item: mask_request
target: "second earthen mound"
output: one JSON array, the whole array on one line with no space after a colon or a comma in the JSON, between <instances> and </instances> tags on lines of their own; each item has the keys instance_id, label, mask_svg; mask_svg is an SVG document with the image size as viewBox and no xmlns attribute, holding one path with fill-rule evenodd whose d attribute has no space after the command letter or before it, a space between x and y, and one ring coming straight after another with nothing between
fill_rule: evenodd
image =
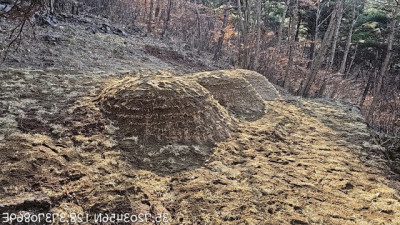
<instances>
[{"instance_id":1,"label":"second earthen mound","mask_svg":"<svg viewBox=\"0 0 400 225\"><path fill-rule=\"evenodd\" d=\"M233 71L239 75L240 75L247 80L260 95L265 101L271 101L276 100L280 98L280 95L278 91L271 82L268 81L266 77L257 72L248 70L241 69L237 69Z\"/></svg>"},{"instance_id":2,"label":"second earthen mound","mask_svg":"<svg viewBox=\"0 0 400 225\"><path fill-rule=\"evenodd\" d=\"M218 71L203 72L194 74L195 80L211 92L214 98L230 112L239 118L251 121L257 120L264 115L265 105L262 98L248 81L234 70L222 70Z\"/></svg>"},{"instance_id":3,"label":"second earthen mound","mask_svg":"<svg viewBox=\"0 0 400 225\"><path fill-rule=\"evenodd\" d=\"M126 137L133 136L137 136L140 142L146 143L165 144L173 143L184 144L210 145L230 137L230 131L234 127L234 123L225 109L218 104L207 90L194 81L181 78L163 75L137 78L129 77L119 80L113 82L103 90L99 97L99 105L104 114L111 119L116 121L121 133Z\"/></svg>"}]
</instances>

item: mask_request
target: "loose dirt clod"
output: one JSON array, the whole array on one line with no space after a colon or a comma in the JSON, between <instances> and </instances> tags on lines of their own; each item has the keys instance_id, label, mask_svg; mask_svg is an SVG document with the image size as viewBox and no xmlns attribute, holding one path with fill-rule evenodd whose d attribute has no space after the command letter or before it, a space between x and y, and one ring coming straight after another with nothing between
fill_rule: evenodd
<instances>
[{"instance_id":1,"label":"loose dirt clod","mask_svg":"<svg viewBox=\"0 0 400 225\"><path fill-rule=\"evenodd\" d=\"M251 121L257 120L263 116L265 108L264 101L251 84L234 70L221 70L219 71L215 71L196 73L194 75L195 79L203 86L211 92L214 98L230 112L239 118Z\"/></svg>"},{"instance_id":2,"label":"loose dirt clod","mask_svg":"<svg viewBox=\"0 0 400 225\"><path fill-rule=\"evenodd\" d=\"M234 125L232 120L224 108L219 105L211 96L207 90L194 81L176 77L162 75L160 76L152 76L137 78L128 77L124 79L115 81L105 88L99 97L99 103L102 110L108 117L116 121L121 130L125 136L138 136L140 142L165 144L169 143L184 144L212 145L216 142L224 140L230 136L230 131Z\"/></svg>"}]
</instances>

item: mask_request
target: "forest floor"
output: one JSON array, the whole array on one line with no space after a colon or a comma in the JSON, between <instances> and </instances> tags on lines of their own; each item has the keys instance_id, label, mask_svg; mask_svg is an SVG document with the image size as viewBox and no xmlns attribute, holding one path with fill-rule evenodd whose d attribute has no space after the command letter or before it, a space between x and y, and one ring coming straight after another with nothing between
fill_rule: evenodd
<instances>
[{"instance_id":1,"label":"forest floor","mask_svg":"<svg viewBox=\"0 0 400 225\"><path fill-rule=\"evenodd\" d=\"M58 68L79 71L108 71L133 70L137 69L148 70L170 69L174 71L185 72L201 71L228 67L222 63L211 60L211 55L184 49L179 45L147 36L141 29L127 31L112 24L109 20L91 15L83 16L68 15L46 18L48 20L53 19L59 22L55 25L48 25L36 26L32 29L29 25L25 26L20 44L14 43L9 50L5 61L0 64L0 68L10 67L17 68ZM11 30L17 25L3 20L0 23L0 50L3 57L10 41L9 36Z\"/></svg>"},{"instance_id":2,"label":"forest floor","mask_svg":"<svg viewBox=\"0 0 400 225\"><path fill-rule=\"evenodd\" d=\"M23 39L19 51L10 52L8 59L0 66L0 212L19 211L65 213L150 213L154 214L166 213L173 224L400 224L400 184L397 176L388 170L382 155L385 150L377 145L357 107L337 101L320 99L312 100L285 95L274 101L266 101L266 115L254 122L240 121L239 127L228 140L218 143L207 161L191 170L164 174L158 174L146 168L138 169L125 159L112 135L114 128L100 118L97 112L81 106L88 96L96 96L109 79L146 74L163 73L167 71L180 75L191 72L224 68L211 60L211 56L195 54L138 34L128 36L98 32L94 35L90 26L103 27L102 22L95 19L91 22L65 22L53 27L37 27L37 39ZM0 34L4 50L6 33L3 28ZM105 131L97 128L105 124ZM10 25L2 23L2 28Z\"/></svg>"}]
</instances>

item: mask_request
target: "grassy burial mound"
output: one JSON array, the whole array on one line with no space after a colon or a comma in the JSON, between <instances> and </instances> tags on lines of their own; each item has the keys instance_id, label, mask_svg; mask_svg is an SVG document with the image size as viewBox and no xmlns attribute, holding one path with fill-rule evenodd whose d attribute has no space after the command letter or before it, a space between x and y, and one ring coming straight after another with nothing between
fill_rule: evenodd
<instances>
[{"instance_id":1,"label":"grassy burial mound","mask_svg":"<svg viewBox=\"0 0 400 225\"><path fill-rule=\"evenodd\" d=\"M231 130L235 127L235 122L224 108L211 96L210 92L194 81L182 78L164 75L138 77L136 78L128 77L121 80L114 81L102 91L98 99L101 110L107 117L114 121L119 128L120 147L128 153L128 157L134 160L134 164L141 168L158 172L176 171L196 165L201 165L212 152L212 148L216 142L223 141L230 137Z\"/></svg>"},{"instance_id":2,"label":"grassy burial mound","mask_svg":"<svg viewBox=\"0 0 400 225\"><path fill-rule=\"evenodd\" d=\"M276 100L280 98L280 95L278 91L274 86L274 85L267 80L266 77L254 71L247 70L241 69L237 69L233 71L231 72L233 72L240 75L246 79L260 95L265 101L271 101Z\"/></svg>"},{"instance_id":3,"label":"grassy burial mound","mask_svg":"<svg viewBox=\"0 0 400 225\"><path fill-rule=\"evenodd\" d=\"M195 82L182 79L177 77L167 76L150 76L142 78L134 78L128 77L124 79L114 82L109 86L104 89L100 96L100 106L103 112L110 118L117 121L118 125L126 136L134 135L144 142L170 143L189 144L212 144L219 141L223 141L230 136L230 131L233 123L226 111L213 99L208 91Z\"/></svg>"},{"instance_id":4,"label":"grassy burial mound","mask_svg":"<svg viewBox=\"0 0 400 225\"><path fill-rule=\"evenodd\" d=\"M203 72L194 74L195 79L203 86L211 92L214 98L230 112L238 118L253 121L261 118L264 114L265 107L263 99L261 97L248 81L234 70L221 70L217 71Z\"/></svg>"}]
</instances>

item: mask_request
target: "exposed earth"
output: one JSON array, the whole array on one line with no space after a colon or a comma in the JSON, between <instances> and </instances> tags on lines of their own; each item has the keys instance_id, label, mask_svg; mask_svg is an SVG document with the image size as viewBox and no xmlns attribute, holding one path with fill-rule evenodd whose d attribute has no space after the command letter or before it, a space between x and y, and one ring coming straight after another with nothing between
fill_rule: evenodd
<instances>
[{"instance_id":1,"label":"exposed earth","mask_svg":"<svg viewBox=\"0 0 400 225\"><path fill-rule=\"evenodd\" d=\"M51 43L28 40L21 51L12 53L0 72L0 212L38 213L42 212L63 213L150 213L154 214L167 213L170 224L400 224L400 184L397 176L389 171L383 156L385 149L377 145L357 107L338 101L323 99L304 99L281 93L261 75L250 71L238 70L207 72L214 80L207 78L205 83L199 82L195 72L218 69L205 55L201 61L189 53L169 49L161 43L150 44L151 37L142 38L84 31L89 21L76 24L66 23L51 29L65 36L71 35L71 41ZM229 94L230 89L212 89L207 84L219 85L222 81L230 84L238 90L242 87L251 88L238 95ZM171 126L151 124L160 116L173 118ZM186 133L182 131L188 124L193 125ZM26 58L16 59L29 50ZM172 51L176 57L162 55ZM170 112L155 109L165 106ZM199 125L205 128L194 131ZM132 116L136 111L138 118Z\"/></svg>"}]
</instances>

